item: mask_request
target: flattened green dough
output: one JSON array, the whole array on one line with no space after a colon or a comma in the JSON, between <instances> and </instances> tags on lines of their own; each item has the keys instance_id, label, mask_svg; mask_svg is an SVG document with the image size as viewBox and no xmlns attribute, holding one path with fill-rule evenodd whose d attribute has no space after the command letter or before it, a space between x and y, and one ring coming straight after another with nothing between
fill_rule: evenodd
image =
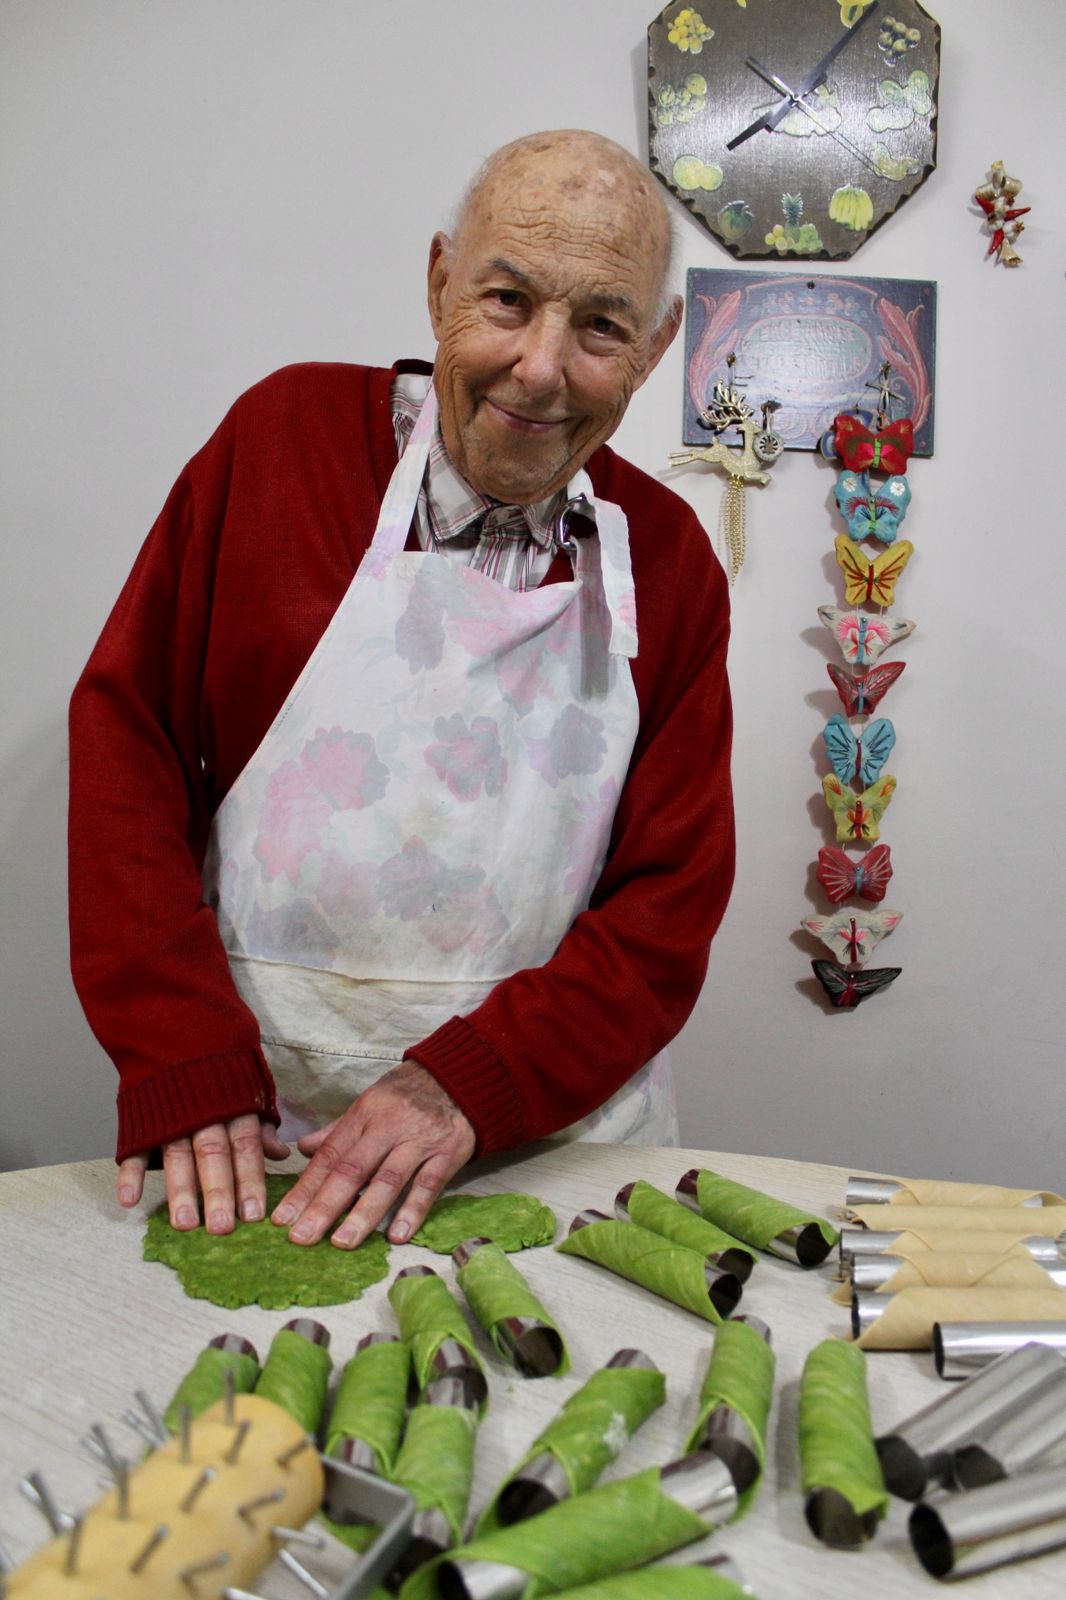
<instances>
[{"instance_id":1,"label":"flattened green dough","mask_svg":"<svg viewBox=\"0 0 1066 1600\"><path fill-rule=\"evenodd\" d=\"M660 1468L654 1467L634 1476L591 1489L587 1493L565 1500L537 1516L479 1538L443 1559L482 1559L514 1566L530 1574L519 1600L531 1600L639 1566L705 1535L709 1530L697 1516L659 1491ZM436 1577L439 1559L414 1572L400 1590L401 1600L435 1600L439 1593Z\"/></svg>"},{"instance_id":2,"label":"flattened green dough","mask_svg":"<svg viewBox=\"0 0 1066 1600\"><path fill-rule=\"evenodd\" d=\"M496 1509L502 1491L530 1460L548 1451L562 1467L573 1495L578 1495L592 1486L640 1425L665 1399L665 1376L659 1371L633 1367L599 1369L570 1397L503 1482L480 1519L477 1530L478 1537L501 1526Z\"/></svg>"},{"instance_id":3,"label":"flattened green dough","mask_svg":"<svg viewBox=\"0 0 1066 1600\"><path fill-rule=\"evenodd\" d=\"M704 1257L695 1251L673 1244L658 1234L631 1222L606 1220L582 1226L555 1247L559 1252L579 1256L603 1266L715 1324L721 1323L721 1317L709 1299Z\"/></svg>"},{"instance_id":4,"label":"flattened green dough","mask_svg":"<svg viewBox=\"0 0 1066 1600\"><path fill-rule=\"evenodd\" d=\"M828 1221L761 1192L723 1177L708 1169L700 1169L697 1179L697 1198L701 1214L717 1226L728 1230L747 1243L764 1250L771 1240L787 1228L815 1224L830 1247L837 1243L840 1234Z\"/></svg>"},{"instance_id":5,"label":"flattened green dough","mask_svg":"<svg viewBox=\"0 0 1066 1600\"><path fill-rule=\"evenodd\" d=\"M363 1290L387 1275L388 1243L376 1230L357 1250L340 1250L330 1244L328 1237L312 1247L291 1244L284 1229L269 1222L269 1214L298 1179L299 1174L267 1176L267 1218L257 1223L237 1222L232 1234L209 1236L202 1226L184 1233L171 1227L165 1202L148 1219L143 1251L145 1261L160 1261L176 1270L187 1295L230 1309L256 1303L265 1309L338 1304L358 1298Z\"/></svg>"},{"instance_id":6,"label":"flattened green dough","mask_svg":"<svg viewBox=\"0 0 1066 1600\"><path fill-rule=\"evenodd\" d=\"M419 1509L438 1509L446 1516L455 1545L461 1541L472 1479L477 1418L476 1413L463 1407L422 1404L412 1410L392 1476L393 1481L413 1494Z\"/></svg>"},{"instance_id":7,"label":"flattened green dough","mask_svg":"<svg viewBox=\"0 0 1066 1600\"><path fill-rule=\"evenodd\" d=\"M743 1600L750 1592L712 1569L696 1566L664 1565L644 1568L565 1591L560 1600Z\"/></svg>"},{"instance_id":8,"label":"flattened green dough","mask_svg":"<svg viewBox=\"0 0 1066 1600\"><path fill-rule=\"evenodd\" d=\"M431 1361L445 1339L454 1338L469 1354L474 1365L484 1371L471 1331L459 1307L442 1279L434 1273L426 1276L398 1276L389 1287L388 1297L397 1318L402 1338L409 1344L418 1387L422 1391L433 1376Z\"/></svg>"},{"instance_id":9,"label":"flattened green dough","mask_svg":"<svg viewBox=\"0 0 1066 1600\"><path fill-rule=\"evenodd\" d=\"M675 1243L697 1251L704 1256L730 1249L741 1251L755 1261L755 1255L750 1247L645 1181L640 1179L634 1184L627 1206L630 1221L661 1235Z\"/></svg>"},{"instance_id":10,"label":"flattened green dough","mask_svg":"<svg viewBox=\"0 0 1066 1600\"><path fill-rule=\"evenodd\" d=\"M293 1330L281 1329L274 1337L255 1390L257 1395L271 1401L289 1413L309 1435L316 1435L323 1415L332 1361L327 1347L312 1342Z\"/></svg>"},{"instance_id":11,"label":"flattened green dough","mask_svg":"<svg viewBox=\"0 0 1066 1600\"><path fill-rule=\"evenodd\" d=\"M561 1360L553 1375L560 1376L569 1371L569 1356L560 1331L532 1291L521 1274L507 1259L502 1248L492 1242L477 1248L467 1264L457 1270L457 1281L482 1328L488 1333L499 1352L507 1358L508 1352L497 1331L499 1323L510 1317L531 1317L558 1334L562 1348Z\"/></svg>"},{"instance_id":12,"label":"flattened green dough","mask_svg":"<svg viewBox=\"0 0 1066 1600\"><path fill-rule=\"evenodd\" d=\"M799 1437L804 1494L827 1487L842 1495L860 1517L873 1510L882 1518L889 1504L881 1467L874 1444L868 1406L865 1354L853 1344L831 1339L818 1344L807 1357L802 1376L799 1404Z\"/></svg>"},{"instance_id":13,"label":"flattened green dough","mask_svg":"<svg viewBox=\"0 0 1066 1600\"><path fill-rule=\"evenodd\" d=\"M705 1419L721 1404L727 1405L744 1419L750 1429L759 1463L760 1477L740 1496L736 1516L740 1516L749 1508L757 1493L765 1463L765 1433L772 1397L775 1359L769 1344L751 1327L741 1322L728 1321L717 1330L710 1361L700 1392L700 1406L696 1422L685 1448L687 1453L693 1451Z\"/></svg>"},{"instance_id":14,"label":"flattened green dough","mask_svg":"<svg viewBox=\"0 0 1066 1600\"><path fill-rule=\"evenodd\" d=\"M410 1348L401 1339L371 1344L359 1352L343 1367L326 1434L326 1454L334 1455L344 1439L356 1438L371 1446L379 1475L388 1476L393 1466L406 1415L406 1401L411 1362Z\"/></svg>"},{"instance_id":15,"label":"flattened green dough","mask_svg":"<svg viewBox=\"0 0 1066 1600\"><path fill-rule=\"evenodd\" d=\"M191 1418L195 1418L225 1395L225 1373L232 1370L235 1393L250 1393L255 1389L260 1370L258 1362L253 1356L237 1351L229 1351L209 1346L202 1350L193 1366L182 1379L163 1416L166 1427L174 1434L180 1429L182 1407L188 1405Z\"/></svg>"},{"instance_id":16,"label":"flattened green dough","mask_svg":"<svg viewBox=\"0 0 1066 1600\"><path fill-rule=\"evenodd\" d=\"M491 1240L507 1253L550 1243L556 1232L556 1219L551 1209L532 1196L518 1191L485 1196L451 1195L437 1202L431 1209L422 1225L411 1238L411 1243L424 1246L438 1253L449 1254L464 1240L481 1237Z\"/></svg>"}]
</instances>

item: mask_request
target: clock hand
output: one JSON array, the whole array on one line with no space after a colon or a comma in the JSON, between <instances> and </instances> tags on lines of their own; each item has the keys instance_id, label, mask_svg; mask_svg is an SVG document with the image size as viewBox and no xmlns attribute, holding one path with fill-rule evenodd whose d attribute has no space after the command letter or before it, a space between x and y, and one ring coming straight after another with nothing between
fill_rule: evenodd
<instances>
[{"instance_id":1,"label":"clock hand","mask_svg":"<svg viewBox=\"0 0 1066 1600\"><path fill-rule=\"evenodd\" d=\"M750 55L746 60L746 65L771 86L790 98L790 107L794 106L803 111L816 127L836 140L876 176L881 176L867 155L842 134L824 122L813 108L783 80Z\"/></svg>"},{"instance_id":2,"label":"clock hand","mask_svg":"<svg viewBox=\"0 0 1066 1600\"><path fill-rule=\"evenodd\" d=\"M777 107L761 116L725 145L728 150L734 149L764 128L771 132L782 121L794 104L822 83L831 65L878 9L879 0L874 1L851 28L846 30L817 64L806 76L795 91L788 91L788 97Z\"/></svg>"}]
</instances>

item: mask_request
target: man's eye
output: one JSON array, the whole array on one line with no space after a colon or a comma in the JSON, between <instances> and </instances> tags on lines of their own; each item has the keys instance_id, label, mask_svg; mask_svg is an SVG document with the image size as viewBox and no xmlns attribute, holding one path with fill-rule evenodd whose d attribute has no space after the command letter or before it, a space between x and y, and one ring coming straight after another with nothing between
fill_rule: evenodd
<instances>
[{"instance_id":1,"label":"man's eye","mask_svg":"<svg viewBox=\"0 0 1066 1600\"><path fill-rule=\"evenodd\" d=\"M492 297L502 306L506 308L518 308L521 303L521 296L519 291L508 289L495 289Z\"/></svg>"},{"instance_id":2,"label":"man's eye","mask_svg":"<svg viewBox=\"0 0 1066 1600\"><path fill-rule=\"evenodd\" d=\"M589 320L589 328L595 334L602 337L616 337L620 331L618 324L604 316L595 316Z\"/></svg>"}]
</instances>

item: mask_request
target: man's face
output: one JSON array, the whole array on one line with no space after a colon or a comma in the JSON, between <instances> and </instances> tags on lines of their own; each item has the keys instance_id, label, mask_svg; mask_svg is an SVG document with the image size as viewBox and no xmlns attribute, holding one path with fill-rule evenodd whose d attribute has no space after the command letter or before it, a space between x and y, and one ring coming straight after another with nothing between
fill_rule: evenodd
<instances>
[{"instance_id":1,"label":"man's face","mask_svg":"<svg viewBox=\"0 0 1066 1600\"><path fill-rule=\"evenodd\" d=\"M652 326L664 245L659 211L630 183L606 173L587 177L569 154L556 150L512 161L478 194L453 252L441 234L434 239L430 258L429 305L438 345L434 376L444 440L455 466L477 492L511 503L536 502L562 487L618 426L635 389L647 377L677 330L676 312L659 330Z\"/></svg>"}]
</instances>

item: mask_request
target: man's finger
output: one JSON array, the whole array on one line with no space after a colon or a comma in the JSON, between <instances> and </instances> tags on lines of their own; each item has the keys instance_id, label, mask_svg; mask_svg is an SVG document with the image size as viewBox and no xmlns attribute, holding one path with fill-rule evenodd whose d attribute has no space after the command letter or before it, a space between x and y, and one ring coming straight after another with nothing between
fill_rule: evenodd
<instances>
[{"instance_id":1,"label":"man's finger","mask_svg":"<svg viewBox=\"0 0 1066 1600\"><path fill-rule=\"evenodd\" d=\"M235 1186L235 1200L237 1213L243 1221L260 1221L265 1213L266 1191L263 1142L258 1115L251 1113L232 1119L227 1125Z\"/></svg>"},{"instance_id":2,"label":"man's finger","mask_svg":"<svg viewBox=\"0 0 1066 1600\"><path fill-rule=\"evenodd\" d=\"M210 1234L224 1234L232 1231L234 1224L234 1183L233 1160L228 1130L225 1124L213 1124L197 1131L192 1138L197 1174L203 1198L206 1230Z\"/></svg>"},{"instance_id":3,"label":"man's finger","mask_svg":"<svg viewBox=\"0 0 1066 1600\"><path fill-rule=\"evenodd\" d=\"M261 1126L261 1137L263 1149L266 1157L271 1160L278 1161L286 1159L290 1153L290 1146L280 1139L277 1130L272 1124L264 1122Z\"/></svg>"},{"instance_id":4,"label":"man's finger","mask_svg":"<svg viewBox=\"0 0 1066 1600\"><path fill-rule=\"evenodd\" d=\"M391 1140L366 1134L347 1145L340 1145L344 1119L340 1120L333 1138L324 1142L307 1170L306 1177L317 1167L319 1184L313 1198L301 1211L289 1232L290 1241L300 1244L316 1244L353 1201L389 1154Z\"/></svg>"},{"instance_id":5,"label":"man's finger","mask_svg":"<svg viewBox=\"0 0 1066 1600\"><path fill-rule=\"evenodd\" d=\"M395 1146L388 1154L351 1211L332 1236L331 1242L342 1248L357 1248L378 1225L393 1206L424 1160L426 1152L422 1146Z\"/></svg>"},{"instance_id":6,"label":"man's finger","mask_svg":"<svg viewBox=\"0 0 1066 1600\"><path fill-rule=\"evenodd\" d=\"M387 1239L396 1244L403 1244L421 1226L429 1210L450 1178L465 1164L467 1156L438 1152L423 1164L413 1177L404 1203L387 1230Z\"/></svg>"},{"instance_id":7,"label":"man's finger","mask_svg":"<svg viewBox=\"0 0 1066 1600\"><path fill-rule=\"evenodd\" d=\"M116 1182L116 1194L119 1205L128 1208L134 1206L142 1198L144 1178L147 1167L147 1153L139 1153L127 1157L119 1166Z\"/></svg>"},{"instance_id":8,"label":"man's finger","mask_svg":"<svg viewBox=\"0 0 1066 1600\"><path fill-rule=\"evenodd\" d=\"M313 1202L332 1173L336 1171L352 1176L353 1182L349 1194L354 1194L362 1185L366 1172L354 1161L349 1166L345 1166L345 1152L357 1148L361 1127L354 1104L342 1117L297 1142L302 1154L312 1154L307 1147L311 1140L316 1141L313 1158L296 1183L272 1213L271 1220L279 1226L289 1226L298 1220L305 1209Z\"/></svg>"},{"instance_id":9,"label":"man's finger","mask_svg":"<svg viewBox=\"0 0 1066 1600\"><path fill-rule=\"evenodd\" d=\"M188 1138L182 1138L163 1145L163 1166L171 1225L180 1230L192 1229L199 1225L200 1217L196 1185L196 1171L191 1142Z\"/></svg>"}]
</instances>

